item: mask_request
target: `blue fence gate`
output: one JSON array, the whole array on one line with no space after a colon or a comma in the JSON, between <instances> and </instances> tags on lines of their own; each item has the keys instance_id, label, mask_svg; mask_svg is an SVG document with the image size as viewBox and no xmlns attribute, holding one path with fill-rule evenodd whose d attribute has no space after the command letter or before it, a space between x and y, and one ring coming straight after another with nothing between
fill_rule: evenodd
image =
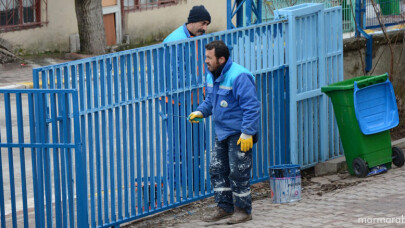
<instances>
[{"instance_id":1,"label":"blue fence gate","mask_svg":"<svg viewBox=\"0 0 405 228\"><path fill-rule=\"evenodd\" d=\"M76 197L75 193L82 189L86 189L86 183L76 176L85 172L84 166L85 162L80 146L79 115L77 107L78 98L76 89L34 89L32 90L0 90L0 100L2 111L0 116L1 130L0 183L0 201L1 223L2 227L32 226L41 227L50 227L54 224L63 224L73 226L77 223L85 223L87 211L86 198Z\"/></svg>"},{"instance_id":2,"label":"blue fence gate","mask_svg":"<svg viewBox=\"0 0 405 228\"><path fill-rule=\"evenodd\" d=\"M199 124L189 124L185 117L203 101L206 67L204 63L205 45L211 41L221 39L229 46L233 60L248 68L255 75L258 95L261 102L260 139L253 149L253 183L268 180L268 166L293 162L305 167L313 166L318 162L342 155L332 109L325 96L320 93L321 86L343 79L341 7L324 9L322 4L304 4L285 9L277 13L279 19L272 22L210 34L172 43L155 45L61 64L33 69L35 90L2 91L5 98L5 126L12 126L10 96L28 95L30 101L27 112L21 111L21 98L16 99L18 117L22 112L33 122L28 128L33 136L30 144L23 144L23 133L17 144L13 144L12 137L1 144L5 150L9 150L9 163L13 164L13 148L32 148L36 174L33 178L35 202L35 221L38 226L59 227L99 227L118 226L123 223L211 196L212 190L208 170L215 132L210 117ZM10 181L11 211L5 210L5 195L0 195L1 222L16 225L19 208L15 198L16 192L24 192L26 188L16 190ZM30 202L23 199L25 221L29 222ZM18 120L17 129L24 129L23 120ZM21 180L30 180L24 176L28 171L21 170ZM9 165L10 178L16 168ZM8 164L0 162L4 171Z\"/></svg>"}]
</instances>

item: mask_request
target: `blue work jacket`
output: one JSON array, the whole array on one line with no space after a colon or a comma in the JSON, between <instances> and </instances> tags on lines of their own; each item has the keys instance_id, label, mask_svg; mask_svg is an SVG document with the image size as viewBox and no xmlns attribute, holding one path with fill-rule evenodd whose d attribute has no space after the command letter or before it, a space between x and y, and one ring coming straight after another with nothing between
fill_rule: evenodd
<instances>
[{"instance_id":1,"label":"blue work jacket","mask_svg":"<svg viewBox=\"0 0 405 228\"><path fill-rule=\"evenodd\" d=\"M254 77L247 69L236 63L232 62L231 58L229 58L224 67L219 77L214 81L213 75L209 72L206 78L206 97L203 103L196 110L202 112L204 117L213 116L213 120L215 124L215 131L219 141L225 140L228 136L237 134L241 132L250 135L255 135L258 131L258 126L259 122L261 105L257 97Z\"/></svg>"},{"instance_id":2,"label":"blue work jacket","mask_svg":"<svg viewBox=\"0 0 405 228\"><path fill-rule=\"evenodd\" d=\"M186 26L186 24L184 24L175 30L164 39L163 43L165 43L180 40L190 38L191 36Z\"/></svg>"}]
</instances>

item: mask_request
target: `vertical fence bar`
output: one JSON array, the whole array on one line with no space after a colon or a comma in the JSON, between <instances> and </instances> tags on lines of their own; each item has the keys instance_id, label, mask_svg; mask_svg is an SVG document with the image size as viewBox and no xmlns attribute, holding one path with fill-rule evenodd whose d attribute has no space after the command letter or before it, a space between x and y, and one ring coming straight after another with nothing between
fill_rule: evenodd
<instances>
[{"instance_id":1,"label":"vertical fence bar","mask_svg":"<svg viewBox=\"0 0 405 228\"><path fill-rule=\"evenodd\" d=\"M136 216L135 194L135 167L134 158L135 154L134 143L135 145L134 136L134 107L133 102L129 103L129 145L130 167L130 181L131 205L131 216ZM127 68L128 92L128 99L129 101L133 101L134 97L133 94L133 83L132 81L134 73L131 73L137 69L133 68L133 64L131 61L133 58L131 54L127 55ZM135 77L134 80L138 80Z\"/></svg>"},{"instance_id":2,"label":"vertical fence bar","mask_svg":"<svg viewBox=\"0 0 405 228\"><path fill-rule=\"evenodd\" d=\"M326 54L325 43L321 41L325 40L325 35L324 30L325 24L324 19L324 10L322 5L322 9L317 13L317 28L318 40L322 42L318 42L318 53L319 63L318 70L319 86L321 87L326 85L325 77L324 76L326 72L325 67L325 60ZM326 126L327 120L327 110L326 112L327 104L327 98L325 94L321 95L319 107L320 109L320 115L319 113L321 127L320 130L320 145L321 151L327 151L328 147L327 138L328 138L327 133L328 127ZM326 157L321 157L321 161L326 161Z\"/></svg>"},{"instance_id":3,"label":"vertical fence bar","mask_svg":"<svg viewBox=\"0 0 405 228\"><path fill-rule=\"evenodd\" d=\"M78 99L79 110L80 112L84 112L86 108L85 99L85 92L86 94L85 85L85 68L84 63L79 63L78 66L78 80L79 84L78 87L79 95ZM80 122L81 136L82 146L80 152L85 154L86 152L87 143L86 132L86 119L85 115L81 115L80 118ZM87 162L82 160L81 159L81 154L76 151L75 152L75 161L78 166L77 162ZM78 174L82 175L87 176L87 169L84 173L83 171L79 169L80 170ZM76 191L76 195L83 194L83 189L80 189L80 193L77 189ZM77 221L78 225L84 221L79 221L79 211L77 214ZM84 200L88 201L88 197L86 194L83 199ZM79 183L77 183L75 188L78 188ZM83 177L81 176L77 176L77 179ZM88 209L86 206L86 214ZM87 184L85 187L87 191ZM77 207L79 204L78 202ZM76 170L78 170L77 167Z\"/></svg>"},{"instance_id":4,"label":"vertical fence bar","mask_svg":"<svg viewBox=\"0 0 405 228\"><path fill-rule=\"evenodd\" d=\"M200 196L199 195L199 175L198 164L199 166L198 157L199 153L198 152L198 143L195 143L199 141L198 136L198 126L195 124L193 124L193 142L195 142L193 145L193 169L194 197ZM192 94L193 94L191 102L193 106L193 110L196 110L198 101L196 100L198 99L197 94L198 89L196 89L198 85L197 76L197 67L195 59L191 59L191 69L190 67L191 73L191 78ZM195 58L196 54L196 42L191 40L190 44L191 58Z\"/></svg>"},{"instance_id":5,"label":"vertical fence bar","mask_svg":"<svg viewBox=\"0 0 405 228\"><path fill-rule=\"evenodd\" d=\"M70 179L71 175L69 173L69 168L70 166L68 162L71 159L68 159L70 152L67 148L60 150L62 151L61 158L61 169L62 185L61 183L62 191L62 197L63 217L62 219L63 227L68 227L68 212L67 197L73 197L67 193L67 188L71 185L70 183L72 179ZM68 119L70 112L68 102L69 104L68 94L64 94L59 97L59 110L61 110L62 126L60 129L60 141L67 143L70 143L70 140L68 140L69 134L68 128L70 128L70 123ZM69 224L73 227L74 227L74 224ZM71 214L75 212L70 211ZM65 71L65 77L66 73ZM65 78L66 83L66 77Z\"/></svg>"},{"instance_id":6,"label":"vertical fence bar","mask_svg":"<svg viewBox=\"0 0 405 228\"><path fill-rule=\"evenodd\" d=\"M160 95L159 86L159 76L160 72L159 59L159 55L158 53L159 49L154 49L152 53L153 59L153 79L154 89L153 87L154 95L154 106L155 114L154 112L155 122L155 130L156 128L155 135L156 145L155 149L156 157L156 162L154 167L156 167L156 177L155 183L157 183L155 191L154 196L156 195L156 208L161 208L161 177L160 179L161 173L161 152L160 147L161 149L160 140L160 117L159 108L161 104L159 102L159 93ZM155 174L152 175L154 178Z\"/></svg>"},{"instance_id":7,"label":"vertical fence bar","mask_svg":"<svg viewBox=\"0 0 405 228\"><path fill-rule=\"evenodd\" d=\"M51 175L46 175L51 173L51 163L50 148L45 147L43 151L44 152L42 157L44 164L44 169L45 189L46 199L47 227L53 227L52 214L52 184ZM43 100L42 98L43 104L43 118L44 116L43 122L44 130L43 128L44 139L43 143L50 143L49 134L49 126L47 122L46 123L46 118L49 118L50 113L49 112L49 94L42 94ZM55 86L50 84L51 78L53 81L53 69L48 71L44 71L43 83L43 87L48 88L52 88Z\"/></svg>"},{"instance_id":8,"label":"vertical fence bar","mask_svg":"<svg viewBox=\"0 0 405 228\"><path fill-rule=\"evenodd\" d=\"M20 163L21 173L22 191L23 211L24 223L24 227L28 227L29 222L28 215L27 200L26 179L25 158L25 156L24 147L20 147ZM22 98L21 93L17 93L16 96L16 112L17 116L18 136L18 143L23 145L24 141L24 126L23 117L22 102Z\"/></svg>"},{"instance_id":9,"label":"vertical fence bar","mask_svg":"<svg viewBox=\"0 0 405 228\"><path fill-rule=\"evenodd\" d=\"M162 54L163 49L159 48L154 50L153 54L154 58L154 86L155 95L158 94L160 95L155 97L155 111L156 133L156 163L157 171L156 169L157 177L157 208L162 208L162 181L161 176L162 172L161 167L162 169L162 161L161 157L163 150L161 150L161 145L164 141L163 137L161 140L161 134L160 128L161 130L161 123L163 126L163 121L161 121L162 111L161 113L160 109L162 105L161 102L165 100L161 96L163 87L161 87L162 83L160 81L163 76L163 52Z\"/></svg>"},{"instance_id":10,"label":"vertical fence bar","mask_svg":"<svg viewBox=\"0 0 405 228\"><path fill-rule=\"evenodd\" d=\"M87 127L88 143L89 165L89 169L90 191L90 212L91 222L90 220L91 227L96 227L95 204L95 189L94 170L95 172L94 165L94 141L93 136L94 138L93 131L93 113L89 112L87 115ZM87 62L85 66L86 68L86 80L87 110L93 109L92 97L93 96L92 84L92 80L96 80L96 78L92 78L92 74L91 63Z\"/></svg>"},{"instance_id":11,"label":"vertical fence bar","mask_svg":"<svg viewBox=\"0 0 405 228\"><path fill-rule=\"evenodd\" d=\"M187 134L185 126L187 120L184 118L179 118L179 134L180 152L180 158L178 159L180 163L180 170L179 183L180 181L182 195L181 196L181 200L185 200L187 198L186 181L186 147L185 142L186 144L185 138ZM179 85L179 91L181 91L179 95L179 115L185 117L186 115L185 109L188 104L185 102L184 89L185 80L184 67L185 66L184 59L185 49L183 43L178 45L178 63L179 67L178 71Z\"/></svg>"},{"instance_id":12,"label":"vertical fence bar","mask_svg":"<svg viewBox=\"0 0 405 228\"><path fill-rule=\"evenodd\" d=\"M44 217L45 219L44 210L44 201L43 176L43 172L42 157L43 149L38 147L35 160L38 162L37 171L37 179L35 180L38 184L38 204L36 205L38 208L38 217L35 218L39 221L40 228L45 226L45 222ZM41 115L42 114L43 115L40 110L42 106L40 102L40 94L35 94L35 104L38 104L35 106L35 127L36 143L40 143L43 142L43 137L42 132L44 131L42 126ZM34 77L34 85L36 81Z\"/></svg>"},{"instance_id":13,"label":"vertical fence bar","mask_svg":"<svg viewBox=\"0 0 405 228\"><path fill-rule=\"evenodd\" d=\"M142 182L143 202L143 213L149 212L149 191L148 170L147 137L147 119L145 115L143 115L142 120L143 120L142 125L142 149L143 163L142 162L143 169ZM141 87L140 89L142 101L142 113L147 113L147 109L146 107L147 103L146 98L146 86L148 82L146 80L145 62L145 58L146 52L140 52L140 71Z\"/></svg>"},{"instance_id":14,"label":"vertical fence bar","mask_svg":"<svg viewBox=\"0 0 405 228\"><path fill-rule=\"evenodd\" d=\"M166 76L165 74L166 82L166 87L168 95L168 99L166 102L166 113L168 117L168 122L167 126L166 135L168 142L168 146L165 157L166 157L165 167L168 171L167 173L169 192L166 193L170 195L170 204L173 204L174 200L173 179L174 178L173 171L173 139L172 135L173 129L173 122L169 120L173 120L172 89L172 82L173 78L171 66L172 67L176 67L171 65L170 67L166 67ZM166 64L171 64L171 60L170 55L171 57L172 46L167 46L165 56L165 60Z\"/></svg>"},{"instance_id":15,"label":"vertical fence bar","mask_svg":"<svg viewBox=\"0 0 405 228\"><path fill-rule=\"evenodd\" d=\"M148 93L147 91L148 103L147 102L149 118L148 120L149 138L149 164L150 164L148 177L150 177L150 185L148 186L149 198L149 206L153 212L155 208L155 177L154 166L155 168L154 159L154 133L152 129L156 129L154 126L153 121L154 117L153 112L153 88L152 75L154 68L152 64L152 54L150 50L146 52L147 64L147 85Z\"/></svg>"},{"instance_id":16,"label":"vertical fence bar","mask_svg":"<svg viewBox=\"0 0 405 228\"><path fill-rule=\"evenodd\" d=\"M263 55L261 47L262 43L261 28L255 28L255 32L254 36L255 42L255 48L258 48L257 49L255 57L255 69L257 70L262 69L262 65L261 58ZM263 152L263 143L264 143L261 139L260 142L256 144L256 149L258 156L258 173L259 177L263 177L263 169L262 164L263 160L266 160L262 158ZM256 93L259 100L260 101L262 101L262 95L261 97L262 89L262 78L262 74L256 74ZM262 118L259 118L259 131L262 132ZM263 112L261 109L261 113Z\"/></svg>"},{"instance_id":17,"label":"vertical fence bar","mask_svg":"<svg viewBox=\"0 0 405 228\"><path fill-rule=\"evenodd\" d=\"M11 147L9 147L8 150L9 169L10 185L10 192L12 211L12 219L13 227L17 227L16 205L15 198L15 192L14 171L13 152ZM11 114L10 94L8 93L4 93L5 112L6 128L7 143L11 143L13 142Z\"/></svg>"},{"instance_id":18,"label":"vertical fence bar","mask_svg":"<svg viewBox=\"0 0 405 228\"><path fill-rule=\"evenodd\" d=\"M187 124L186 126L186 130L188 133L186 136L186 141L188 142L186 146L186 163L183 164L187 167L187 171L185 173L187 177L187 186L188 198L192 198L193 196L192 187L193 189L193 184L192 180L193 176L192 159L192 132L193 128L192 124ZM186 42L185 45L184 49L185 57L185 84L186 88L192 88L191 87L191 70L190 63L191 59L190 54L190 42ZM191 101L191 94L190 89L186 90L185 99L186 104L190 104L188 106L188 113L191 113L193 106L192 108Z\"/></svg>"},{"instance_id":19,"label":"vertical fence bar","mask_svg":"<svg viewBox=\"0 0 405 228\"><path fill-rule=\"evenodd\" d=\"M72 149L68 149L67 151L68 177L69 204L70 226L73 227L75 226L75 220L74 199L74 190L73 192L74 187L73 178L74 178L73 171L73 156ZM73 65L72 67L71 65L71 78L72 88L77 89L77 66ZM68 142L71 142L75 140L75 138L71 136L72 132L72 128L70 127L72 123L72 122L69 117L67 124L70 128L66 128L66 133ZM74 108L71 103L72 102L73 104L73 98L69 100L69 96L66 96L65 105L66 103L66 109L64 110L70 110L68 111L69 113L71 109L70 107ZM65 74L65 83L69 83L69 81Z\"/></svg>"},{"instance_id":20,"label":"vertical fence bar","mask_svg":"<svg viewBox=\"0 0 405 228\"><path fill-rule=\"evenodd\" d=\"M101 165L101 161L102 153L101 155L100 134L100 111L96 111L94 114L94 119L95 133L94 131L95 143L96 168L97 182L97 206L98 216L97 223L94 221L94 225L98 224L102 224L102 196ZM93 99L94 107L97 110L99 107L99 72L98 65L99 65L97 61L92 61L92 68L93 72L92 77L93 81L94 95ZM100 65L100 78L101 76L101 63Z\"/></svg>"},{"instance_id":21,"label":"vertical fence bar","mask_svg":"<svg viewBox=\"0 0 405 228\"><path fill-rule=\"evenodd\" d=\"M37 161L39 162L38 166L39 176L38 180L40 188L40 197L41 203L40 201L41 207L40 209L41 213L41 225L45 226L45 218L44 191L44 161L43 157L45 152L44 153L45 148L40 148L38 153L37 154ZM37 94L37 119L36 123L38 124L36 130L37 128L37 134L39 138L38 142L43 144L44 142L45 144L45 135L44 137L45 131L44 127L45 123L45 115L44 98L42 94Z\"/></svg>"},{"instance_id":22,"label":"vertical fence bar","mask_svg":"<svg viewBox=\"0 0 405 228\"><path fill-rule=\"evenodd\" d=\"M116 217L115 194L115 183L114 175L115 177L114 166L114 139L113 114L113 110L112 108L108 108L108 129L109 129L108 133L109 151L109 161L110 165L109 169L110 181L110 186L109 191L105 192L111 192L110 201L110 214L111 222L115 222L116 221ZM112 67L111 58L107 58L106 60L107 76L107 94L108 92L107 102L108 106L112 107L113 103L113 98L112 71Z\"/></svg>"},{"instance_id":23,"label":"vertical fence bar","mask_svg":"<svg viewBox=\"0 0 405 228\"><path fill-rule=\"evenodd\" d=\"M173 112L172 112L175 117L171 119L173 119L173 135L171 135L173 142L173 155L174 173L174 191L176 195L176 199L175 202L180 202L181 198L180 180L180 147L179 143L180 141L178 136L180 135L179 128L179 108L181 108L178 98L178 92L177 94L179 81L178 69L183 66L178 66L178 60L180 49L178 44L172 46L172 56L176 56L170 60L172 60L172 91L173 93L172 98L174 103L173 106Z\"/></svg>"},{"instance_id":24,"label":"vertical fence bar","mask_svg":"<svg viewBox=\"0 0 405 228\"><path fill-rule=\"evenodd\" d=\"M35 218L35 224L37 227L41 225L39 215L40 213L38 209L40 202L39 204L38 189L37 172L36 149L32 147L31 150L32 169L33 187L34 196ZM34 96L31 92L28 95L28 108L31 115L29 115L30 138L30 142L36 142L36 138L35 129L36 126L35 121L35 113L34 100ZM0 191L2 195L0 196L3 196L3 185L0 185L1 187ZM0 180L3 184L2 179L1 168L0 170ZM2 204L3 208L0 209L2 209L2 213L4 213L4 206L3 201ZM2 224L2 227L5 227L5 225ZM0 159L0 164L2 164L1 161Z\"/></svg>"},{"instance_id":25,"label":"vertical fence bar","mask_svg":"<svg viewBox=\"0 0 405 228\"><path fill-rule=\"evenodd\" d=\"M107 111L102 109L101 114L102 140L103 156L103 174L104 178L103 181L104 189L103 187L104 195L103 193L104 207L104 223L110 223L109 216L109 203L108 172L108 160L107 155L108 157L107 136ZM109 65L105 58L100 61L100 98L101 96L100 103L101 107L105 107L107 103L106 98L109 94L109 92L107 96L106 85L106 75L108 82L108 69L106 74L106 64ZM108 116L110 115L108 109Z\"/></svg>"},{"instance_id":26,"label":"vertical fence bar","mask_svg":"<svg viewBox=\"0 0 405 228\"><path fill-rule=\"evenodd\" d=\"M1 223L2 227L6 227L5 209L4 194L3 183L3 170L4 169L0 168L0 207L1 219ZM0 156L0 163L2 166L2 156ZM1 134L0 136L0 143L1 141ZM4 99L4 94L3 97Z\"/></svg>"},{"instance_id":27,"label":"vertical fence bar","mask_svg":"<svg viewBox=\"0 0 405 228\"><path fill-rule=\"evenodd\" d=\"M54 148L53 151L54 178L55 200L55 209L56 223L56 227L62 227L62 223L61 200L60 180L59 155L60 151L58 148ZM54 94L50 94L50 106L52 126L52 137L53 143L57 143L59 138L58 133L59 132L58 127L58 117L56 99L56 95L58 94L52 93ZM54 77L50 77L50 83L53 88L55 85Z\"/></svg>"},{"instance_id":28,"label":"vertical fence bar","mask_svg":"<svg viewBox=\"0 0 405 228\"><path fill-rule=\"evenodd\" d=\"M61 177L61 198L62 203L61 207L62 215L62 227L68 227L68 222L67 215L68 217L67 204L67 194L66 189L67 191L66 184L67 179L66 176L66 162L65 158L67 149L65 148L60 149ZM64 108L64 104L63 100L66 95L59 95L58 98L58 109L61 113L61 118L59 132L59 141L66 143L65 136L66 123L67 119L66 117L70 111L65 109ZM68 68L64 66L64 68L58 68L56 72L58 83L58 88L62 88L62 69L65 75L64 81L66 80Z\"/></svg>"},{"instance_id":29,"label":"vertical fence bar","mask_svg":"<svg viewBox=\"0 0 405 228\"><path fill-rule=\"evenodd\" d=\"M113 81L114 87L114 98L115 110L114 108L115 116L115 139L116 143L115 148L117 168L116 175L117 173L117 185L116 190L117 188L118 202L118 220L122 220L122 178L121 155L121 130L120 117L121 107L117 104L119 104L120 94L121 93L119 85L119 78L118 57L116 56L112 58L113 62L113 75L114 83ZM115 191L115 189L111 189L111 191Z\"/></svg>"},{"instance_id":30,"label":"vertical fence bar","mask_svg":"<svg viewBox=\"0 0 405 228\"><path fill-rule=\"evenodd\" d=\"M137 169L136 176L137 182L136 184L137 188L136 188L138 200L137 201L137 205L138 209L137 214L138 215L142 214L143 210L142 209L142 171L141 166L142 162L141 157L141 127L140 118L141 114L140 109L140 102L136 102L135 105L135 114L136 136L136 165ZM138 58L139 53L137 51L133 56L134 73L135 93L135 99L139 99L140 97L140 86L139 79L140 81Z\"/></svg>"},{"instance_id":31,"label":"vertical fence bar","mask_svg":"<svg viewBox=\"0 0 405 228\"><path fill-rule=\"evenodd\" d=\"M122 151L123 149L123 157L124 175L123 173L124 181L124 197L125 201L124 212L124 216L127 217L129 216L129 210L128 205L129 201L128 188L128 157L127 128L127 106L123 104L122 109L122 138L123 146ZM121 88L121 102L124 102L123 103L127 101L126 84L128 73L125 68L125 60L128 56L124 55L120 57L120 66ZM122 186L120 186L120 189L122 189Z\"/></svg>"},{"instance_id":32,"label":"vertical fence bar","mask_svg":"<svg viewBox=\"0 0 405 228\"><path fill-rule=\"evenodd\" d=\"M204 195L205 183L205 176L204 178L205 172L204 160L205 156L204 145L205 140L204 135L204 121L202 121L201 124L198 124L198 135L200 140L198 141L199 149L198 161L200 169L199 170L199 177L200 195ZM203 55L205 52L205 48L202 44L201 39L200 39L195 42L197 42L197 46L196 55L198 67L197 68L197 81L198 85L197 92L196 97L197 95L197 106L203 102L203 90L201 86L203 85L203 72L204 68L203 63L204 60Z\"/></svg>"},{"instance_id":33,"label":"vertical fence bar","mask_svg":"<svg viewBox=\"0 0 405 228\"><path fill-rule=\"evenodd\" d=\"M167 96L163 96L161 102L161 112L164 117L162 120L162 152L163 184L163 206L167 206L168 202L168 175L167 170L168 172L167 163L167 145L168 129L167 127L168 119L166 107L166 102L168 98ZM168 75L168 69L167 62L168 52L169 48L165 45L160 51L159 56L160 61L163 65L160 66L160 89L163 94L167 94L167 87L166 85L168 80L166 80Z\"/></svg>"},{"instance_id":34,"label":"vertical fence bar","mask_svg":"<svg viewBox=\"0 0 405 228\"><path fill-rule=\"evenodd\" d=\"M86 157L85 151L80 150L84 147L80 146L81 138L81 134L80 136L81 129L79 115L79 101L77 91L72 94L72 100L74 128L74 142L76 146L75 150L76 172L76 181L77 203L77 227L88 227L88 201L87 192Z\"/></svg>"}]
</instances>

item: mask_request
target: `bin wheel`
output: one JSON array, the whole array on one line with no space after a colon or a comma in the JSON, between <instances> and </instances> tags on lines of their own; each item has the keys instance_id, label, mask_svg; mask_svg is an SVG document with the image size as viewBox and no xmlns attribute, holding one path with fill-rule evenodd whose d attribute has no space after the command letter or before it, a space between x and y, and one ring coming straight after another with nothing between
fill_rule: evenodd
<instances>
[{"instance_id":1,"label":"bin wheel","mask_svg":"<svg viewBox=\"0 0 405 228\"><path fill-rule=\"evenodd\" d=\"M398 167L402 167L404 164L405 160L403 151L399 148L397 147L393 147L392 150L392 161L394 165Z\"/></svg>"},{"instance_id":2,"label":"bin wheel","mask_svg":"<svg viewBox=\"0 0 405 228\"><path fill-rule=\"evenodd\" d=\"M354 172L357 177L366 177L368 173L368 167L366 163L363 159L359 158L355 158L352 163Z\"/></svg>"}]
</instances>

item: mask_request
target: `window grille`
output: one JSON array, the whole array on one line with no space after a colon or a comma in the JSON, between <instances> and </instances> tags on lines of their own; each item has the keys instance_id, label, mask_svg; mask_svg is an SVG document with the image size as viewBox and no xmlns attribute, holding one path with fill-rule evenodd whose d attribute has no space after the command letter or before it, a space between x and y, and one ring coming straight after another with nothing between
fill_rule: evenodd
<instances>
[{"instance_id":1,"label":"window grille","mask_svg":"<svg viewBox=\"0 0 405 228\"><path fill-rule=\"evenodd\" d=\"M135 11L151 9L163 7L178 4L179 0L124 0L124 10L127 11Z\"/></svg>"},{"instance_id":2,"label":"window grille","mask_svg":"<svg viewBox=\"0 0 405 228\"><path fill-rule=\"evenodd\" d=\"M40 25L45 22L42 20L41 16L45 16L47 22L47 0L0 0L0 31L5 31L22 29Z\"/></svg>"}]
</instances>

